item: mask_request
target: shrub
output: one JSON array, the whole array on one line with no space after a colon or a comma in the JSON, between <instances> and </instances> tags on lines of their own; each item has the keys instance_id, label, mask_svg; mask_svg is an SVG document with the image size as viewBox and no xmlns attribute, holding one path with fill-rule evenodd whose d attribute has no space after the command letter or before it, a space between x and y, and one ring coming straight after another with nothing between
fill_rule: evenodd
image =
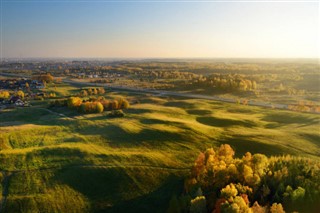
<instances>
[{"instance_id":1,"label":"shrub","mask_svg":"<svg viewBox=\"0 0 320 213\"><path fill-rule=\"evenodd\" d=\"M108 114L107 116L110 117L114 118L115 117L124 117L125 115L122 110L113 110L109 113Z\"/></svg>"},{"instance_id":2,"label":"shrub","mask_svg":"<svg viewBox=\"0 0 320 213\"><path fill-rule=\"evenodd\" d=\"M82 100L78 97L70 97L68 100L68 107L72 109L72 108L76 108L80 107L80 106L82 102Z\"/></svg>"},{"instance_id":3,"label":"shrub","mask_svg":"<svg viewBox=\"0 0 320 213\"><path fill-rule=\"evenodd\" d=\"M49 96L49 98L55 98L56 96L56 94L54 93L50 93Z\"/></svg>"},{"instance_id":4,"label":"shrub","mask_svg":"<svg viewBox=\"0 0 320 213\"><path fill-rule=\"evenodd\" d=\"M68 106L67 99L58 99L50 102L50 106L55 107L59 107Z\"/></svg>"},{"instance_id":5,"label":"shrub","mask_svg":"<svg viewBox=\"0 0 320 213\"><path fill-rule=\"evenodd\" d=\"M16 94L17 97L18 95L21 99L25 99L24 98L25 95L23 91L19 90Z\"/></svg>"},{"instance_id":6,"label":"shrub","mask_svg":"<svg viewBox=\"0 0 320 213\"><path fill-rule=\"evenodd\" d=\"M106 100L103 100L99 102L103 105L104 109L105 110L109 110L111 108L110 105L110 101Z\"/></svg>"},{"instance_id":7,"label":"shrub","mask_svg":"<svg viewBox=\"0 0 320 213\"><path fill-rule=\"evenodd\" d=\"M79 95L82 97L84 97L88 96L88 92L85 90L81 90Z\"/></svg>"},{"instance_id":8,"label":"shrub","mask_svg":"<svg viewBox=\"0 0 320 213\"><path fill-rule=\"evenodd\" d=\"M10 93L7 91L0 91L0 98L4 99L8 99L10 97Z\"/></svg>"},{"instance_id":9,"label":"shrub","mask_svg":"<svg viewBox=\"0 0 320 213\"><path fill-rule=\"evenodd\" d=\"M98 88L98 94L104 94L105 93L105 89L103 88Z\"/></svg>"},{"instance_id":10,"label":"shrub","mask_svg":"<svg viewBox=\"0 0 320 213\"><path fill-rule=\"evenodd\" d=\"M119 104L117 100L113 100L112 102L111 100L111 110L115 110L119 109Z\"/></svg>"},{"instance_id":11,"label":"shrub","mask_svg":"<svg viewBox=\"0 0 320 213\"><path fill-rule=\"evenodd\" d=\"M129 103L126 99L119 99L118 102L119 103L118 106L119 104L118 108L121 109L128 109L130 104Z\"/></svg>"},{"instance_id":12,"label":"shrub","mask_svg":"<svg viewBox=\"0 0 320 213\"><path fill-rule=\"evenodd\" d=\"M96 111L97 113L101 113L105 110L104 109L103 105L99 102L94 103L96 104Z\"/></svg>"}]
</instances>

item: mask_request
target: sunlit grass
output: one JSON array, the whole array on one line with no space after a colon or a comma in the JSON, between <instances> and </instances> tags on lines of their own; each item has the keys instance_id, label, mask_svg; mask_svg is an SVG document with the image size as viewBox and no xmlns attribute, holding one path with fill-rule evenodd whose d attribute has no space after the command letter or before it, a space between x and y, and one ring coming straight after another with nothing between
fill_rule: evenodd
<instances>
[{"instance_id":1,"label":"sunlit grass","mask_svg":"<svg viewBox=\"0 0 320 213\"><path fill-rule=\"evenodd\" d=\"M160 209L164 211L174 189L179 194L183 184L178 182L184 178L199 152L207 148L217 146L222 143L229 143L240 157L246 152L274 155L291 154L319 159L319 115L268 109L193 99L178 99L129 94L128 99L140 100L128 109L124 118L108 118L106 114L74 115L66 109L50 109L61 113L65 112L72 118L66 118L35 108L28 108L8 110L0 114L0 142L8 146L0 149L0 169L8 171L25 171L25 174L17 173L11 177L12 184L9 193L7 209L13 210L29 208L34 211L45 206L49 209L62 210L79 202L79 211L88 208L95 210L108 209L116 212L135 203L135 209L144 211L139 199L150 199L151 203L160 199L164 206ZM71 195L69 204L61 203L67 193ZM106 97L119 97L124 94L107 93ZM47 169L37 174L32 174L39 169ZM21 192L25 188L25 195Z\"/></svg>"}]
</instances>

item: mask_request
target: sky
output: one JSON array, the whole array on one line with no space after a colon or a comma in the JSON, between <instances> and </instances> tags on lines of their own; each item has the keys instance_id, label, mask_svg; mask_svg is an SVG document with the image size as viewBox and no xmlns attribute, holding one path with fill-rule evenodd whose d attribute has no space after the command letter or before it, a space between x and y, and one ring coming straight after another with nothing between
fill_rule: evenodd
<instances>
[{"instance_id":1,"label":"sky","mask_svg":"<svg viewBox=\"0 0 320 213\"><path fill-rule=\"evenodd\" d=\"M50 57L121 58L320 58L320 3L316 1L303 2L292 2L288 1L276 2L247 2L178 1L118 1L98 0L94 1L58 0L47 1L43 0L1 0L1 57L8 58Z\"/></svg>"}]
</instances>

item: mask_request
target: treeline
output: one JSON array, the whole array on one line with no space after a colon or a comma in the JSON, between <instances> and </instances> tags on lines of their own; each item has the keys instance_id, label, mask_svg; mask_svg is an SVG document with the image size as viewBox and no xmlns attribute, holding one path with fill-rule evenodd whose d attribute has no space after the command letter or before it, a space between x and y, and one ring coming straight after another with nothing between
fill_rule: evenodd
<instances>
[{"instance_id":1,"label":"treeline","mask_svg":"<svg viewBox=\"0 0 320 213\"><path fill-rule=\"evenodd\" d=\"M53 92L49 93L43 93L31 95L30 93L26 93L21 90L19 90L15 92L10 92L6 90L2 90L4 91L0 91L0 99L8 100L11 96L15 96L20 98L23 99L26 97L29 99L32 98L36 100L44 100L46 98L56 98L56 93Z\"/></svg>"},{"instance_id":2,"label":"treeline","mask_svg":"<svg viewBox=\"0 0 320 213\"><path fill-rule=\"evenodd\" d=\"M320 113L320 106L311 101L299 101L298 104L296 104L288 105L288 109L290 110L302 112L307 112Z\"/></svg>"},{"instance_id":3,"label":"treeline","mask_svg":"<svg viewBox=\"0 0 320 213\"><path fill-rule=\"evenodd\" d=\"M126 99L122 98L117 99L113 100L108 100L103 97L84 99L83 99L79 97L71 97L67 99L58 99L51 102L50 105L52 107L67 107L71 109L74 109L81 113L101 113L104 111L110 111L117 110L128 109L130 105L128 101Z\"/></svg>"},{"instance_id":4,"label":"treeline","mask_svg":"<svg viewBox=\"0 0 320 213\"><path fill-rule=\"evenodd\" d=\"M94 88L82 89L79 93L78 95L81 97L86 97L90 95L100 95L105 94L105 89L101 87L102 88Z\"/></svg>"},{"instance_id":5,"label":"treeline","mask_svg":"<svg viewBox=\"0 0 320 213\"><path fill-rule=\"evenodd\" d=\"M220 74L214 74L207 77L201 77L192 83L195 85L207 87L211 87L215 88L219 90L230 91L245 91L254 90L257 88L257 84L255 80L250 79L243 75L233 74L226 74L228 75Z\"/></svg>"},{"instance_id":6,"label":"treeline","mask_svg":"<svg viewBox=\"0 0 320 213\"><path fill-rule=\"evenodd\" d=\"M34 75L33 74L32 79L43 82L49 83L53 81L54 79L54 77L49 73L45 74Z\"/></svg>"},{"instance_id":7,"label":"treeline","mask_svg":"<svg viewBox=\"0 0 320 213\"><path fill-rule=\"evenodd\" d=\"M2 90L1 92L0 90L0 99L2 99L6 100L10 98L12 96L16 96L22 99L24 99L25 95L25 93L21 90L20 90L13 92L10 93L10 92L6 90Z\"/></svg>"},{"instance_id":8,"label":"treeline","mask_svg":"<svg viewBox=\"0 0 320 213\"><path fill-rule=\"evenodd\" d=\"M217 149L209 149L204 152L199 154L193 166L189 177L185 182L185 193L178 198L174 196L171 201L168 212L211 212L215 213L224 212L243 212L262 213L266 212L277 213L281 213L286 211L317 212L320 206L320 163L314 160L298 157L286 156L269 158L262 154L252 154L248 152L241 158L234 158L235 151L227 144Z\"/></svg>"}]
</instances>

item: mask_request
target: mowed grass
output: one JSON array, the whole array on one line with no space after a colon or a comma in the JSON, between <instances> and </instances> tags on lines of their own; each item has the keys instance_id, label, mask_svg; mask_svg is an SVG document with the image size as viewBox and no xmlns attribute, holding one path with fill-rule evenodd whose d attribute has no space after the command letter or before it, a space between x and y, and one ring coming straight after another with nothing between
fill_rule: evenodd
<instances>
[{"instance_id":1,"label":"mowed grass","mask_svg":"<svg viewBox=\"0 0 320 213\"><path fill-rule=\"evenodd\" d=\"M319 115L269 109L195 99L184 99L108 92L105 97L113 98L123 96L134 101L124 118L108 118L106 114L81 115L65 108L53 108L52 110L69 116L65 117L35 108L29 108L5 110L0 113L0 163L0 168L9 179L7 202L5 208L6 212L35 212L39 211L52 212L66 212L71 209L75 212L166 212L171 196L182 192L184 179L199 152L207 148L218 146L223 143L229 143L236 151L237 155L241 156L246 152L274 155L290 154L308 157L320 160Z\"/></svg>"}]
</instances>

